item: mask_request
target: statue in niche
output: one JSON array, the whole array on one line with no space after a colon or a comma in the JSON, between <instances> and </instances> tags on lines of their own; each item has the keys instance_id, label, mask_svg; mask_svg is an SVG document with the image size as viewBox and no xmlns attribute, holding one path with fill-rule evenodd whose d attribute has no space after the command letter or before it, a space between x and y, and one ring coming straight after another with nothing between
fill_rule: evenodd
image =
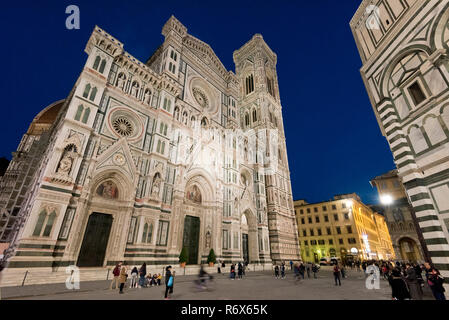
<instances>
[{"instance_id":1,"label":"statue in niche","mask_svg":"<svg viewBox=\"0 0 449 320\"><path fill-rule=\"evenodd\" d=\"M193 185L191 188L190 187L186 193L186 198L191 201L195 203L200 204L202 203L202 198L201 193L198 187L199 186Z\"/></svg>"},{"instance_id":2,"label":"statue in niche","mask_svg":"<svg viewBox=\"0 0 449 320\"><path fill-rule=\"evenodd\" d=\"M57 168L56 172L60 174L69 175L73 164L74 158L76 154L76 149L75 145L71 144L70 144L65 147L60 161Z\"/></svg>"},{"instance_id":3,"label":"statue in niche","mask_svg":"<svg viewBox=\"0 0 449 320\"><path fill-rule=\"evenodd\" d=\"M116 185L111 181L105 181L107 182L103 182L97 189L97 195L107 199L117 199L118 197L118 189Z\"/></svg>"},{"instance_id":4,"label":"statue in niche","mask_svg":"<svg viewBox=\"0 0 449 320\"><path fill-rule=\"evenodd\" d=\"M134 83L132 87L132 88L131 92L134 97L137 97L138 89L139 88L137 84L138 83Z\"/></svg>"},{"instance_id":5,"label":"statue in niche","mask_svg":"<svg viewBox=\"0 0 449 320\"><path fill-rule=\"evenodd\" d=\"M124 85L124 80L125 82L123 74L120 74L117 81L117 87L120 87L118 88L123 89Z\"/></svg>"},{"instance_id":6,"label":"statue in niche","mask_svg":"<svg viewBox=\"0 0 449 320\"><path fill-rule=\"evenodd\" d=\"M153 197L158 197L159 195L160 188L162 179L161 178L159 173L156 173L153 179L153 183L152 187L151 194Z\"/></svg>"},{"instance_id":7,"label":"statue in niche","mask_svg":"<svg viewBox=\"0 0 449 320\"><path fill-rule=\"evenodd\" d=\"M207 231L205 239L205 246L206 248L210 248L211 246L211 235L210 231Z\"/></svg>"},{"instance_id":8,"label":"statue in niche","mask_svg":"<svg viewBox=\"0 0 449 320\"><path fill-rule=\"evenodd\" d=\"M393 209L393 218L394 218L396 222L403 221L404 221L404 217L401 209L400 208L397 208Z\"/></svg>"},{"instance_id":9,"label":"statue in niche","mask_svg":"<svg viewBox=\"0 0 449 320\"><path fill-rule=\"evenodd\" d=\"M148 104L150 104L151 94L149 90L146 90L145 93L144 101Z\"/></svg>"}]
</instances>

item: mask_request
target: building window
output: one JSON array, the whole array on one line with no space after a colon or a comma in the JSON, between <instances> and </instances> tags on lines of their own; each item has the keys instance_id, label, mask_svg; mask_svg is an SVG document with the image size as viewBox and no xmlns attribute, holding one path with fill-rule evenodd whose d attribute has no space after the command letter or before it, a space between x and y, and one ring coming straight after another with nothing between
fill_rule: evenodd
<instances>
[{"instance_id":1,"label":"building window","mask_svg":"<svg viewBox=\"0 0 449 320\"><path fill-rule=\"evenodd\" d=\"M256 122L257 120L257 112L255 108L252 112L253 122Z\"/></svg>"},{"instance_id":2,"label":"building window","mask_svg":"<svg viewBox=\"0 0 449 320\"><path fill-rule=\"evenodd\" d=\"M322 209L323 211L327 211L327 207L326 206L322 206Z\"/></svg>"},{"instance_id":3,"label":"building window","mask_svg":"<svg viewBox=\"0 0 449 320\"><path fill-rule=\"evenodd\" d=\"M341 234L341 229L338 225L336 228L337 234Z\"/></svg>"},{"instance_id":4,"label":"building window","mask_svg":"<svg viewBox=\"0 0 449 320\"><path fill-rule=\"evenodd\" d=\"M307 236L307 232L304 228L303 232L303 236L306 237Z\"/></svg>"},{"instance_id":5,"label":"building window","mask_svg":"<svg viewBox=\"0 0 449 320\"><path fill-rule=\"evenodd\" d=\"M345 204L343 201L342 206L343 209L346 208L346 202Z\"/></svg>"},{"instance_id":6,"label":"building window","mask_svg":"<svg viewBox=\"0 0 449 320\"><path fill-rule=\"evenodd\" d=\"M312 222L312 218L310 217L308 217L308 223L311 224Z\"/></svg>"},{"instance_id":7,"label":"building window","mask_svg":"<svg viewBox=\"0 0 449 320\"><path fill-rule=\"evenodd\" d=\"M328 239L329 245L333 245L333 239L329 239L329 241Z\"/></svg>"},{"instance_id":8,"label":"building window","mask_svg":"<svg viewBox=\"0 0 449 320\"><path fill-rule=\"evenodd\" d=\"M245 91L247 95L253 92L254 90L254 78L252 74L248 76L247 76L245 80Z\"/></svg>"},{"instance_id":9,"label":"building window","mask_svg":"<svg viewBox=\"0 0 449 320\"><path fill-rule=\"evenodd\" d=\"M320 219L319 216L316 216L315 219L316 223L320 223Z\"/></svg>"},{"instance_id":10,"label":"building window","mask_svg":"<svg viewBox=\"0 0 449 320\"><path fill-rule=\"evenodd\" d=\"M304 243L305 246L308 246L308 240L305 240Z\"/></svg>"},{"instance_id":11,"label":"building window","mask_svg":"<svg viewBox=\"0 0 449 320\"><path fill-rule=\"evenodd\" d=\"M228 243L228 230L224 230L222 231L223 237L223 239L222 248L226 250L229 248Z\"/></svg>"},{"instance_id":12,"label":"building window","mask_svg":"<svg viewBox=\"0 0 449 320\"><path fill-rule=\"evenodd\" d=\"M312 240L310 241L311 245L316 245L317 243L317 241L316 240Z\"/></svg>"},{"instance_id":13,"label":"building window","mask_svg":"<svg viewBox=\"0 0 449 320\"><path fill-rule=\"evenodd\" d=\"M349 215L350 214L346 213L345 212L344 217L345 220L349 220Z\"/></svg>"},{"instance_id":14,"label":"building window","mask_svg":"<svg viewBox=\"0 0 449 320\"><path fill-rule=\"evenodd\" d=\"M408 90L412 98L413 102L415 105L416 106L422 103L426 98L426 97L418 81L417 81L408 87Z\"/></svg>"},{"instance_id":15,"label":"building window","mask_svg":"<svg viewBox=\"0 0 449 320\"><path fill-rule=\"evenodd\" d=\"M324 245L325 243L325 241L323 240L318 240L318 244L320 245ZM324 256L324 251L323 254Z\"/></svg>"},{"instance_id":16,"label":"building window","mask_svg":"<svg viewBox=\"0 0 449 320\"><path fill-rule=\"evenodd\" d=\"M314 207L314 212L317 213L318 212L318 208L316 207Z\"/></svg>"},{"instance_id":17,"label":"building window","mask_svg":"<svg viewBox=\"0 0 449 320\"><path fill-rule=\"evenodd\" d=\"M50 214L48 215L45 209L39 214L38 218L33 234L33 236L37 236L48 237L50 236L53 225L56 218L56 212L54 211Z\"/></svg>"},{"instance_id":18,"label":"building window","mask_svg":"<svg viewBox=\"0 0 449 320\"><path fill-rule=\"evenodd\" d=\"M347 232L348 233L352 233L352 227L350 226L346 226Z\"/></svg>"},{"instance_id":19,"label":"building window","mask_svg":"<svg viewBox=\"0 0 449 320\"><path fill-rule=\"evenodd\" d=\"M334 214L334 219L335 221L339 221L338 216L338 214Z\"/></svg>"},{"instance_id":20,"label":"building window","mask_svg":"<svg viewBox=\"0 0 449 320\"><path fill-rule=\"evenodd\" d=\"M311 212L310 208L307 208L307 213L311 213Z\"/></svg>"},{"instance_id":21,"label":"building window","mask_svg":"<svg viewBox=\"0 0 449 320\"><path fill-rule=\"evenodd\" d=\"M301 218L301 224L305 224L305 219L303 218Z\"/></svg>"},{"instance_id":22,"label":"building window","mask_svg":"<svg viewBox=\"0 0 449 320\"><path fill-rule=\"evenodd\" d=\"M324 218L325 222L329 222L329 218L328 215L324 215Z\"/></svg>"},{"instance_id":23,"label":"building window","mask_svg":"<svg viewBox=\"0 0 449 320\"><path fill-rule=\"evenodd\" d=\"M341 239L337 239L339 240L339 244L343 244L344 243L342 238L339 238Z\"/></svg>"},{"instance_id":24,"label":"building window","mask_svg":"<svg viewBox=\"0 0 449 320\"><path fill-rule=\"evenodd\" d=\"M321 236L322 234L321 228L318 228L317 231L318 232L318 236Z\"/></svg>"},{"instance_id":25,"label":"building window","mask_svg":"<svg viewBox=\"0 0 449 320\"><path fill-rule=\"evenodd\" d=\"M314 230L312 229L310 229L310 236L314 236Z\"/></svg>"},{"instance_id":26,"label":"building window","mask_svg":"<svg viewBox=\"0 0 449 320\"><path fill-rule=\"evenodd\" d=\"M331 235L331 229L332 228L328 227L325 229L327 230L327 234L330 235Z\"/></svg>"},{"instance_id":27,"label":"building window","mask_svg":"<svg viewBox=\"0 0 449 320\"><path fill-rule=\"evenodd\" d=\"M304 213L303 209L300 209L300 214L304 214Z\"/></svg>"},{"instance_id":28,"label":"building window","mask_svg":"<svg viewBox=\"0 0 449 320\"><path fill-rule=\"evenodd\" d=\"M171 112L171 100L165 97L163 103L163 109L167 111L167 112Z\"/></svg>"},{"instance_id":29,"label":"building window","mask_svg":"<svg viewBox=\"0 0 449 320\"><path fill-rule=\"evenodd\" d=\"M168 237L169 221L159 221L158 235L157 240L157 245L164 246L168 245L167 244Z\"/></svg>"},{"instance_id":30,"label":"building window","mask_svg":"<svg viewBox=\"0 0 449 320\"><path fill-rule=\"evenodd\" d=\"M332 210L336 210L337 209L335 204L332 205Z\"/></svg>"}]
</instances>

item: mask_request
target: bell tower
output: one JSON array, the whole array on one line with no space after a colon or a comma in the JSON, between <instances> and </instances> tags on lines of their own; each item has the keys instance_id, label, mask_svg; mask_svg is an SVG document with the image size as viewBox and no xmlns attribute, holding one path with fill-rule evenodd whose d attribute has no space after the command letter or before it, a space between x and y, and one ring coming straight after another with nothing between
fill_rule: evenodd
<instances>
[{"instance_id":1,"label":"bell tower","mask_svg":"<svg viewBox=\"0 0 449 320\"><path fill-rule=\"evenodd\" d=\"M296 221L294 211L290 177L283 124L282 112L276 68L277 56L269 47L260 34L256 34L243 46L234 52L233 56L240 87L240 95L239 99L241 127L244 131L249 131L256 136L257 152L256 159L251 165L265 191L262 199L256 199L264 202L259 223L268 223L271 259L277 263L290 260L297 261L301 259L300 254Z\"/></svg>"}]
</instances>

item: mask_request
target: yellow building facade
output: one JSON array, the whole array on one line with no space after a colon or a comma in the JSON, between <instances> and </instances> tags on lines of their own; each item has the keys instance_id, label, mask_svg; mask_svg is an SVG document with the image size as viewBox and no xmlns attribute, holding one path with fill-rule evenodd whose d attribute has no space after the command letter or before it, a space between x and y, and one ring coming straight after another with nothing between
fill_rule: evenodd
<instances>
[{"instance_id":1,"label":"yellow building facade","mask_svg":"<svg viewBox=\"0 0 449 320\"><path fill-rule=\"evenodd\" d=\"M303 200L294 201L295 212L297 220L302 261L318 262L322 258L338 257L343 261L394 259L395 255L387 225L383 216L375 212L361 201L357 194L337 195L332 200L323 202L310 204Z\"/></svg>"}]
</instances>

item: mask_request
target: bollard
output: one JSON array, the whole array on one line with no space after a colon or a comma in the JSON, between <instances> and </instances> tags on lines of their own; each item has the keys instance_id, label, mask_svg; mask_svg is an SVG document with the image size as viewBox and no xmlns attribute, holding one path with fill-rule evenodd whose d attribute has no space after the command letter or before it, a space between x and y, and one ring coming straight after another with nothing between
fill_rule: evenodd
<instances>
[{"instance_id":1,"label":"bollard","mask_svg":"<svg viewBox=\"0 0 449 320\"><path fill-rule=\"evenodd\" d=\"M23 287L28 273L28 269L25 273L24 278L22 284Z\"/></svg>"}]
</instances>

